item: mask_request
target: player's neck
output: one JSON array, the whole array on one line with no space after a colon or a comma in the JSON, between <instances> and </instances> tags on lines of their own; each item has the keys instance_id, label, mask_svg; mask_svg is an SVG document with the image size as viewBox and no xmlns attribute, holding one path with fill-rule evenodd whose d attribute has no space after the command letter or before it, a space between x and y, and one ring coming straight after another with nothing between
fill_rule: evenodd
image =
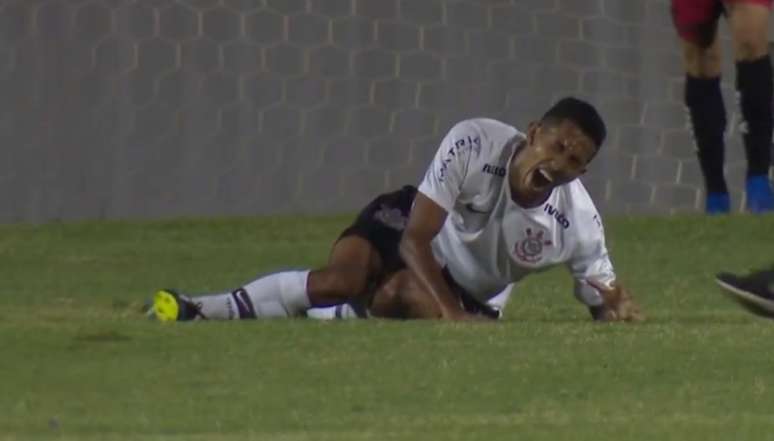
<instances>
[{"instance_id":1,"label":"player's neck","mask_svg":"<svg viewBox=\"0 0 774 441\"><path fill-rule=\"evenodd\" d=\"M511 182L511 196L514 203L523 208L534 208L543 205L550 196L552 192L552 189L539 194L533 195L524 195L519 193L519 192Z\"/></svg>"}]
</instances>

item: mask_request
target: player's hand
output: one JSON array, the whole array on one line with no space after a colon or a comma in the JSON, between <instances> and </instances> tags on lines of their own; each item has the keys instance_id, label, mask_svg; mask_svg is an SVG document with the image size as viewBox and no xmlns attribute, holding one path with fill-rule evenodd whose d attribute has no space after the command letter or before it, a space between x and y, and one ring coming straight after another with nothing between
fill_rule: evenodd
<instances>
[{"instance_id":1,"label":"player's hand","mask_svg":"<svg viewBox=\"0 0 774 441\"><path fill-rule=\"evenodd\" d=\"M609 286L603 283L593 279L587 279L586 282L597 290L603 298L605 310L602 319L605 321L619 321L640 322L646 319L640 308L634 300L629 290L624 287L619 282L614 282Z\"/></svg>"}]
</instances>

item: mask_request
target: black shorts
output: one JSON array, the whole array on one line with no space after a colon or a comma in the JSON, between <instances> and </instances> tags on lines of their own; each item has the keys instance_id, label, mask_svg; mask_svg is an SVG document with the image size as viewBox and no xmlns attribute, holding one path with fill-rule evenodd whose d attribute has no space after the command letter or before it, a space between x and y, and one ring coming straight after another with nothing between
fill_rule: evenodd
<instances>
[{"instance_id":1,"label":"black shorts","mask_svg":"<svg viewBox=\"0 0 774 441\"><path fill-rule=\"evenodd\" d=\"M717 31L717 23L722 14L726 13L729 4L739 3L756 4L772 9L772 0L671 0L671 9L673 22L681 38L702 46L707 46L712 43Z\"/></svg>"},{"instance_id":2,"label":"black shorts","mask_svg":"<svg viewBox=\"0 0 774 441\"><path fill-rule=\"evenodd\" d=\"M391 274L406 267L400 256L398 248L404 230L408 221L409 214L417 191L416 187L407 185L396 191L379 195L364 208L358 215L355 221L341 233L338 240L348 236L357 236L365 239L376 249L382 261L383 275Z\"/></svg>"}]
</instances>

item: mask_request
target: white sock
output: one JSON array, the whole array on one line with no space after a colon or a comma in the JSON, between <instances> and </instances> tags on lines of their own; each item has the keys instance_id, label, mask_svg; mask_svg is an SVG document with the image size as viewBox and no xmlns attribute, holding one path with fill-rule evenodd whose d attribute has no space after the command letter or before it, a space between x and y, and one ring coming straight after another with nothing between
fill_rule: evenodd
<instances>
[{"instance_id":1,"label":"white sock","mask_svg":"<svg viewBox=\"0 0 774 441\"><path fill-rule=\"evenodd\" d=\"M349 304L341 304L336 306L307 309L306 313L307 317L315 319L324 320L347 319L355 319L359 318L353 307Z\"/></svg>"},{"instance_id":2,"label":"white sock","mask_svg":"<svg viewBox=\"0 0 774 441\"><path fill-rule=\"evenodd\" d=\"M504 310L509 300L514 288L514 284L509 284L499 293L493 297L489 299L486 303L491 306L501 311Z\"/></svg>"},{"instance_id":3,"label":"white sock","mask_svg":"<svg viewBox=\"0 0 774 441\"><path fill-rule=\"evenodd\" d=\"M306 290L306 286L309 270L305 271L287 271L267 275L249 283L233 292L192 297L192 301L199 305L202 315L208 319L242 319L284 317L291 317L300 315L310 308L310 302Z\"/></svg>"}]
</instances>

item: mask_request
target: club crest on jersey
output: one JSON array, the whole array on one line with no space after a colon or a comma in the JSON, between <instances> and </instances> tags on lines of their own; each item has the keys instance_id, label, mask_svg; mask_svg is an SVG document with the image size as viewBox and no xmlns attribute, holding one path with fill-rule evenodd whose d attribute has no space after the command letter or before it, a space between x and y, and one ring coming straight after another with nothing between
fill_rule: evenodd
<instances>
[{"instance_id":1,"label":"club crest on jersey","mask_svg":"<svg viewBox=\"0 0 774 441\"><path fill-rule=\"evenodd\" d=\"M543 258L542 254L544 247L553 245L551 241L544 238L545 231L541 230L534 234L532 228L526 228L526 237L521 241L516 243L514 247L514 254L522 261L528 263L537 263Z\"/></svg>"},{"instance_id":2,"label":"club crest on jersey","mask_svg":"<svg viewBox=\"0 0 774 441\"><path fill-rule=\"evenodd\" d=\"M402 211L398 208L392 208L386 205L382 204L379 209L374 215L375 219L385 225L393 229L400 231L404 230L408 221L407 217L403 215Z\"/></svg>"}]
</instances>

